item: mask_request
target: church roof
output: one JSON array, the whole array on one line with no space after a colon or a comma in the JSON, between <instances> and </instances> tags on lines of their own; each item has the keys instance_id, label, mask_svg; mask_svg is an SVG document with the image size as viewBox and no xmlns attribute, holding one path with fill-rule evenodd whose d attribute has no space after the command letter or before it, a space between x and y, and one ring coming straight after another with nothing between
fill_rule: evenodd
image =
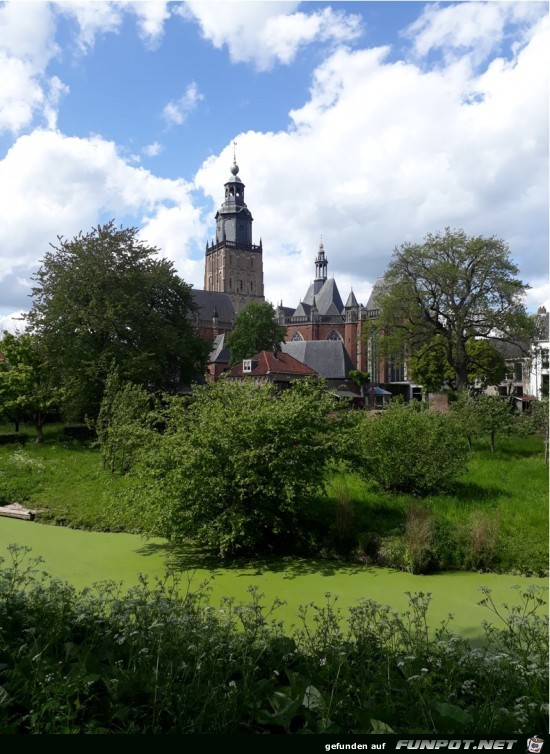
<instances>
[{"instance_id":1,"label":"church roof","mask_svg":"<svg viewBox=\"0 0 550 754\"><path fill-rule=\"evenodd\" d=\"M233 305L229 294L220 292L192 289L192 293L193 299L199 309L198 317L200 321L208 321L210 324L216 314L219 322L232 323L235 315Z\"/></svg>"},{"instance_id":2,"label":"church roof","mask_svg":"<svg viewBox=\"0 0 550 754\"><path fill-rule=\"evenodd\" d=\"M375 283L372 290L367 303L366 307L367 311L371 311L380 308L379 304L379 300L380 296L384 293L388 286L385 278L379 278Z\"/></svg>"},{"instance_id":3,"label":"church roof","mask_svg":"<svg viewBox=\"0 0 550 754\"><path fill-rule=\"evenodd\" d=\"M324 340L315 340L313 341L295 341L287 342L282 345L283 351L314 370L326 379L348 379L349 371L355 368L342 341Z\"/></svg>"},{"instance_id":4,"label":"church roof","mask_svg":"<svg viewBox=\"0 0 550 754\"><path fill-rule=\"evenodd\" d=\"M357 307L358 303L354 293L353 294L353 290L351 290L345 305L346 308Z\"/></svg>"},{"instance_id":5,"label":"church roof","mask_svg":"<svg viewBox=\"0 0 550 754\"><path fill-rule=\"evenodd\" d=\"M324 283L318 294L316 294L316 303L319 314L322 315L335 313L334 308L339 315L341 313L344 307L334 278L329 278Z\"/></svg>"},{"instance_id":6,"label":"church roof","mask_svg":"<svg viewBox=\"0 0 550 754\"><path fill-rule=\"evenodd\" d=\"M319 315L324 316L328 315L333 316L337 316L342 314L344 307L334 278L330 278L325 280L315 280L309 287L305 297L293 314L294 317L303 316L309 316L314 301Z\"/></svg>"},{"instance_id":7,"label":"church roof","mask_svg":"<svg viewBox=\"0 0 550 754\"><path fill-rule=\"evenodd\" d=\"M229 363L230 357L230 351L225 342L225 334L220 334L215 337L212 349L209 356L209 363L220 363L224 364Z\"/></svg>"},{"instance_id":8,"label":"church roof","mask_svg":"<svg viewBox=\"0 0 550 754\"><path fill-rule=\"evenodd\" d=\"M309 317L311 311L312 305L304 302L301 302L294 312L292 316L295 317Z\"/></svg>"}]
</instances>

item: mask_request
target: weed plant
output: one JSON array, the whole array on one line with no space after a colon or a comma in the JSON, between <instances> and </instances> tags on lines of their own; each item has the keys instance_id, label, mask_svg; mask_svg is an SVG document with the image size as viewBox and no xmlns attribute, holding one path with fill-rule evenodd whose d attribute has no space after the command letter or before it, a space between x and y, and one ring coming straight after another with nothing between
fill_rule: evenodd
<instances>
[{"instance_id":1,"label":"weed plant","mask_svg":"<svg viewBox=\"0 0 550 754\"><path fill-rule=\"evenodd\" d=\"M80 591L45 574L26 548L10 547L11 561L0 569L0 733L226 733L371 733L375 732L489 734L543 729L547 715L548 625L539 613L544 601L534 586L522 591L519 607L495 606L487 589L481 601L501 618L501 628L486 626L486 645L474 648L450 631L451 617L434 632L427 629L430 594L410 594L409 610L403 615L368 599L359 603L344 617L329 593L324 604L302 607L303 626L288 635L276 618L277 599L269 609L262 606L262 595L252 588L247 605L225 599L216 610L208 604L208 587L181 595L181 584L169 578L151 584L145 578L126 594L113 582Z\"/></svg>"}]
</instances>

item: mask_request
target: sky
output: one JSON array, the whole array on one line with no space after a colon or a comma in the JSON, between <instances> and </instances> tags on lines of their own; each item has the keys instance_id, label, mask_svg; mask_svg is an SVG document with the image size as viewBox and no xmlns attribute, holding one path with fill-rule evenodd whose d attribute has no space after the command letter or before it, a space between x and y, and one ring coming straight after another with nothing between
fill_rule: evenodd
<instances>
[{"instance_id":1,"label":"sky","mask_svg":"<svg viewBox=\"0 0 550 754\"><path fill-rule=\"evenodd\" d=\"M550 303L548 279L549 181L549 23L547 2L295 2L237 1L139 2L14 0L0 5L0 329L23 329L20 315L31 307L32 278L51 245L113 219L117 225L137 227L141 238L173 262L179 275L196 288L203 288L205 244L215 236L214 215L220 205L235 153L253 219L253 242L263 244L265 299L297 307L314 275L314 261L321 238L328 258L328 275L335 278L344 301L351 289L365 305L375 280L382 276L395 248L449 227L505 240L523 281L531 286L526 301L529 311Z\"/></svg>"}]
</instances>

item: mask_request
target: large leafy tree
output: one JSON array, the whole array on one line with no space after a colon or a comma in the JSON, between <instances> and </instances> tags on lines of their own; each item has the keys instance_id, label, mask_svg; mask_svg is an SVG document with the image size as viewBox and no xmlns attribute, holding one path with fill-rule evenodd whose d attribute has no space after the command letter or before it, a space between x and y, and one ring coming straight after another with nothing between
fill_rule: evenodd
<instances>
[{"instance_id":1,"label":"large leafy tree","mask_svg":"<svg viewBox=\"0 0 550 754\"><path fill-rule=\"evenodd\" d=\"M37 443L43 439L43 426L48 415L57 412L61 404L62 391L54 386L51 366L47 353L36 338L26 333L13 334L5 332L0 342L0 352L3 358L0 364L0 413L14 423L16 432L18 433L21 421L33 422L37 433Z\"/></svg>"},{"instance_id":2,"label":"large leafy tree","mask_svg":"<svg viewBox=\"0 0 550 754\"><path fill-rule=\"evenodd\" d=\"M446 386L455 389L455 371L447 361L445 340L439 335L434 337L430 343L421 347L410 356L409 373L412 379L423 386L427 392L436 392ZM466 351L468 358L468 385L472 386L477 383L481 388L490 385L497 385L505 378L506 366L503 356L488 340L472 339L466 343Z\"/></svg>"},{"instance_id":3,"label":"large leafy tree","mask_svg":"<svg viewBox=\"0 0 550 754\"><path fill-rule=\"evenodd\" d=\"M438 336L445 350L445 360L453 372L456 389L460 392L467 387L475 356L466 345L475 338L524 339L529 336L530 324L523 302L524 295L528 287L517 278L518 269L511 259L507 243L495 237L469 236L462 230L447 229L443 232L427 235L421 244L406 243L395 250L385 277L385 284L379 295L380 316L377 329L383 332L386 350L402 351L404 343L409 354Z\"/></svg>"},{"instance_id":4,"label":"large leafy tree","mask_svg":"<svg viewBox=\"0 0 550 754\"><path fill-rule=\"evenodd\" d=\"M96 418L107 374L113 363L118 366L121 378L149 388L176 393L181 385L203 374L207 355L207 347L196 334L193 322L195 308L190 287L178 277L170 260L157 258L158 250L138 240L136 228L118 228L112 221L69 240L60 237L57 244L44 256L32 290L33 306L27 317L28 330L37 336L48 354L58 381L66 390L67 400L65 408L70 415Z\"/></svg>"},{"instance_id":5,"label":"large leafy tree","mask_svg":"<svg viewBox=\"0 0 550 754\"><path fill-rule=\"evenodd\" d=\"M276 323L274 307L269 302L252 302L243 308L236 318L234 328L228 337L228 343L231 353L231 365L237 364L244 359L252 356L263 350L278 350L286 335L286 328Z\"/></svg>"}]
</instances>

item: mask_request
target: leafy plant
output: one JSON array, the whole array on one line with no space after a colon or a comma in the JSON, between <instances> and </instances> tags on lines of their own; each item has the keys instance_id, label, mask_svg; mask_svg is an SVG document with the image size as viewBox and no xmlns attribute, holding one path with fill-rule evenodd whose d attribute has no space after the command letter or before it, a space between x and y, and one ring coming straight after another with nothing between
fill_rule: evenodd
<instances>
[{"instance_id":1,"label":"leafy plant","mask_svg":"<svg viewBox=\"0 0 550 754\"><path fill-rule=\"evenodd\" d=\"M357 471L365 477L374 479L383 489L414 493L423 495L447 489L464 469L468 458L468 450L462 438L458 437L447 415L428 411L414 404L392 404L381 414L375 417L367 416L362 424L360 440L363 460Z\"/></svg>"}]
</instances>

